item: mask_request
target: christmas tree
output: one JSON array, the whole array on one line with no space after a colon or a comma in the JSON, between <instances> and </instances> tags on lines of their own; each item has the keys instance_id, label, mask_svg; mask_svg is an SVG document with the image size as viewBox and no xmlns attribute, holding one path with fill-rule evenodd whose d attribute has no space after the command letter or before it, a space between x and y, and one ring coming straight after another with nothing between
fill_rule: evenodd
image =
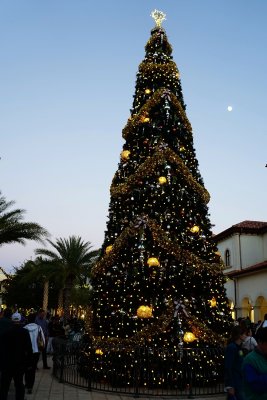
<instances>
[{"instance_id":1,"label":"christmas tree","mask_svg":"<svg viewBox=\"0 0 267 400\"><path fill-rule=\"evenodd\" d=\"M228 333L231 319L224 287L224 278L221 260L213 241L208 209L209 194L205 188L199 169L193 142L192 128L186 114L186 107L184 103L179 72L172 56L172 49L162 25L166 15L156 9L152 14L156 22L145 48L145 57L139 66L131 114L122 132L125 141L120 157L120 161L112 182L108 222L100 258L92 271L93 299L93 330L99 343L122 344L129 347L148 343L157 345L182 347L189 344L195 347L216 347Z\"/></svg>"}]
</instances>

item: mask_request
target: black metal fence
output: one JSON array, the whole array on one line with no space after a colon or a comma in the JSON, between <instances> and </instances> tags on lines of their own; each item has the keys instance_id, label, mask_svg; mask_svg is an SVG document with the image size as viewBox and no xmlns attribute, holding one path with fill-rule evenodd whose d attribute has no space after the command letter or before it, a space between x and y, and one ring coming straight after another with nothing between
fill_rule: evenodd
<instances>
[{"instance_id":1,"label":"black metal fence","mask_svg":"<svg viewBox=\"0 0 267 400\"><path fill-rule=\"evenodd\" d=\"M72 342L59 340L54 343L53 374L61 381L90 390L98 390L129 394L136 396L142 395L151 396L178 396L187 397L219 394L223 392L223 365L224 353L223 348L165 348L145 346L143 347L127 348L116 346L105 348L98 348L91 344L79 342Z\"/></svg>"}]
</instances>

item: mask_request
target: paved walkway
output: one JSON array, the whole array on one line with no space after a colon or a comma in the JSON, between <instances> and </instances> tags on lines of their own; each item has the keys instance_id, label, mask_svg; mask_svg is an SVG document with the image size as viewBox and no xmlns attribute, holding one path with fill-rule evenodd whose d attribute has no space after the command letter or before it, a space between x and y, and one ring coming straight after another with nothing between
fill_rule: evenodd
<instances>
[{"instance_id":1,"label":"paved walkway","mask_svg":"<svg viewBox=\"0 0 267 400\"><path fill-rule=\"evenodd\" d=\"M119 395L105 392L93 391L91 392L66 384L59 383L57 379L52 376L52 367L49 371L42 368L42 362L39 362L39 368L36 374L36 379L32 394L25 394L25 398L28 400L126 400L133 399L133 396L127 395ZM196 400L225 400L225 395L211 395L204 398L195 397ZM13 385L12 385L9 393L8 400L15 400L15 391ZM157 399L161 400L164 398L158 397L140 397L140 399L146 400L150 399L157 400ZM52 360L50 357L47 362L52 366ZM181 399L187 397L180 397L180 396L175 399ZM166 396L164 400L169 399Z\"/></svg>"}]
</instances>

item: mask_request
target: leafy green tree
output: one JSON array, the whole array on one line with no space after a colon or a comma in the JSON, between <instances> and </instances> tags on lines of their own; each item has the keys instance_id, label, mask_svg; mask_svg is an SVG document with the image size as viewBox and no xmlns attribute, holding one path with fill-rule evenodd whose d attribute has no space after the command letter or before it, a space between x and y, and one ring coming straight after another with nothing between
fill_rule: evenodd
<instances>
[{"instance_id":1,"label":"leafy green tree","mask_svg":"<svg viewBox=\"0 0 267 400\"><path fill-rule=\"evenodd\" d=\"M6 291L2 294L5 302L8 306L13 306L16 304L22 308L33 308L37 309L42 306L44 281L42 274L37 275L36 271L37 265L35 261L28 260L19 268L15 268L14 272L8 279L5 286ZM58 288L55 283L51 281L49 284L49 289L50 293L48 305L51 308L55 308L57 303L57 298Z\"/></svg>"},{"instance_id":2,"label":"leafy green tree","mask_svg":"<svg viewBox=\"0 0 267 400\"><path fill-rule=\"evenodd\" d=\"M16 203L13 201L7 201L0 191L0 246L11 243L19 243L25 245L27 239L28 240L41 241L49 235L46 229L34 222L23 222L25 210L21 209L12 209L12 206Z\"/></svg>"},{"instance_id":3,"label":"leafy green tree","mask_svg":"<svg viewBox=\"0 0 267 400\"><path fill-rule=\"evenodd\" d=\"M86 280L90 273L91 268L95 262L99 252L98 250L91 250L92 247L90 242L85 242L78 236L70 236L68 239L60 238L55 241L48 240L48 243L52 246L52 250L42 248L36 249L35 254L45 257L47 265L53 266L58 275L62 278L63 286L63 300L64 318L68 318L70 314L71 294L72 289L77 285L83 286L86 282Z\"/></svg>"},{"instance_id":4,"label":"leafy green tree","mask_svg":"<svg viewBox=\"0 0 267 400\"><path fill-rule=\"evenodd\" d=\"M26 275L23 279L23 283L27 283L34 282L36 278L37 280L43 282L43 293L42 308L46 310L48 306L49 302L49 293L51 285L56 288L58 293L62 290L63 280L62 273L61 269L53 264L50 260L44 259L40 256L33 261L29 261L28 263L31 264L32 268ZM60 297L60 295L57 296Z\"/></svg>"},{"instance_id":5,"label":"leafy green tree","mask_svg":"<svg viewBox=\"0 0 267 400\"><path fill-rule=\"evenodd\" d=\"M74 287L71 291L71 303L77 310L80 305L83 309L85 308L91 303L92 299L92 286L87 284L82 286L78 285Z\"/></svg>"}]
</instances>

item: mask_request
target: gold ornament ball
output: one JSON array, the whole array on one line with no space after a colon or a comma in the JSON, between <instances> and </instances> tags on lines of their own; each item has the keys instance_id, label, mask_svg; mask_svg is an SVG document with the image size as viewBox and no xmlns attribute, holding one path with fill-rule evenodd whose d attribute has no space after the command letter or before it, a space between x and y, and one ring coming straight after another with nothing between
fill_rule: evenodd
<instances>
[{"instance_id":1,"label":"gold ornament ball","mask_svg":"<svg viewBox=\"0 0 267 400\"><path fill-rule=\"evenodd\" d=\"M150 257L149 259L148 257L147 263L149 267L158 267L160 264L159 260L155 257Z\"/></svg>"},{"instance_id":2,"label":"gold ornament ball","mask_svg":"<svg viewBox=\"0 0 267 400\"><path fill-rule=\"evenodd\" d=\"M150 120L150 119L147 112L144 112L144 113L140 115L140 122L144 123L145 122L149 122Z\"/></svg>"},{"instance_id":3,"label":"gold ornament ball","mask_svg":"<svg viewBox=\"0 0 267 400\"><path fill-rule=\"evenodd\" d=\"M214 297L210 300L209 301L211 307L216 307L217 303L215 297Z\"/></svg>"},{"instance_id":4,"label":"gold ornament ball","mask_svg":"<svg viewBox=\"0 0 267 400\"><path fill-rule=\"evenodd\" d=\"M189 230L193 233L198 233L200 229L199 226L195 225Z\"/></svg>"},{"instance_id":5,"label":"gold ornament ball","mask_svg":"<svg viewBox=\"0 0 267 400\"><path fill-rule=\"evenodd\" d=\"M131 154L129 150L123 150L121 153L121 159L125 161L129 159L130 154Z\"/></svg>"},{"instance_id":6,"label":"gold ornament ball","mask_svg":"<svg viewBox=\"0 0 267 400\"><path fill-rule=\"evenodd\" d=\"M112 251L113 247L114 246L111 245L107 246L105 250L106 254L108 254Z\"/></svg>"},{"instance_id":7,"label":"gold ornament ball","mask_svg":"<svg viewBox=\"0 0 267 400\"><path fill-rule=\"evenodd\" d=\"M185 151L185 147L183 146L181 146L180 149L181 152Z\"/></svg>"},{"instance_id":8,"label":"gold ornament ball","mask_svg":"<svg viewBox=\"0 0 267 400\"><path fill-rule=\"evenodd\" d=\"M166 183L167 181L166 177L162 176L158 178L159 184L162 185Z\"/></svg>"},{"instance_id":9,"label":"gold ornament ball","mask_svg":"<svg viewBox=\"0 0 267 400\"><path fill-rule=\"evenodd\" d=\"M145 93L148 94L152 93L151 92L151 90L147 88L146 90L145 88Z\"/></svg>"},{"instance_id":10,"label":"gold ornament ball","mask_svg":"<svg viewBox=\"0 0 267 400\"><path fill-rule=\"evenodd\" d=\"M137 317L140 318L151 318L152 316L152 309L151 307L142 305L143 306L140 306L137 310Z\"/></svg>"},{"instance_id":11,"label":"gold ornament ball","mask_svg":"<svg viewBox=\"0 0 267 400\"><path fill-rule=\"evenodd\" d=\"M188 343L192 343L193 342L197 339L195 335L193 334L195 333L189 332L185 332L184 336L183 338L184 342Z\"/></svg>"}]
</instances>

